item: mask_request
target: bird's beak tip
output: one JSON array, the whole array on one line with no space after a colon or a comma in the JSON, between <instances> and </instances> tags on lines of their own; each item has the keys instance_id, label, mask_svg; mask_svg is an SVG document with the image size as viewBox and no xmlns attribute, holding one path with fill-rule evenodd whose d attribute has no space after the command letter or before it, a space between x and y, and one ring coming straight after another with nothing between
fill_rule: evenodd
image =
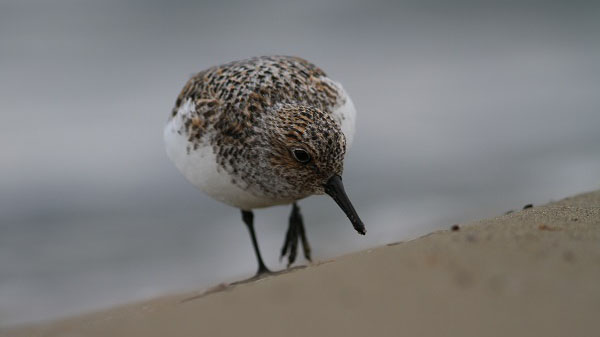
<instances>
[{"instance_id":1,"label":"bird's beak tip","mask_svg":"<svg viewBox=\"0 0 600 337\"><path fill-rule=\"evenodd\" d=\"M366 234L366 229L363 222L359 217L357 213L349 199L346 193L342 182L342 178L338 175L334 175L334 176L330 178L324 186L326 193L331 196L338 205L344 212L347 216L351 222L354 228L359 234L364 235Z\"/></svg>"}]
</instances>

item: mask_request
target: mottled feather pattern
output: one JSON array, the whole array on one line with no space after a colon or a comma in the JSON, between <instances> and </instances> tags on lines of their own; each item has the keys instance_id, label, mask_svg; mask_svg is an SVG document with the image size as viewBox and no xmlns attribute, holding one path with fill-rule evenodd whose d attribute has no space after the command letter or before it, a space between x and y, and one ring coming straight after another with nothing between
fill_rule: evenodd
<instances>
[{"instance_id":1,"label":"mottled feather pattern","mask_svg":"<svg viewBox=\"0 0 600 337\"><path fill-rule=\"evenodd\" d=\"M333 172L341 174L346 145L346 140L340 129L341 119L331 113L332 109L345 103L340 91L321 69L300 58L284 56L255 57L254 58L213 67L194 75L186 84L178 97L170 118L181 118L183 123L178 133L187 137L188 143L186 150L188 154L203 146L212 146L220 170L226 171L235 185L254 194L271 198L295 200L313 194L323 194L323 187L318 183ZM315 160L305 167L290 157L289 149L296 145L306 149ZM186 104L193 108L191 112L181 107Z\"/></svg>"},{"instance_id":2,"label":"mottled feather pattern","mask_svg":"<svg viewBox=\"0 0 600 337\"><path fill-rule=\"evenodd\" d=\"M310 195L327 193L347 215L355 230L361 235L367 232L345 191L342 181L344 155L353 141L356 113L353 102L340 84L327 77L321 69L301 58L284 56L265 56L230 63L210 68L195 75L186 83L177 100L163 133L168 156L188 181L215 199L240 209L243 221L249 231L259 267L256 275L270 273L261 257L253 225L253 209L286 204L293 204L281 257L288 255L288 267L295 261L298 243L301 242L305 258L310 259L310 247L306 238L303 221L297 201Z\"/></svg>"}]
</instances>

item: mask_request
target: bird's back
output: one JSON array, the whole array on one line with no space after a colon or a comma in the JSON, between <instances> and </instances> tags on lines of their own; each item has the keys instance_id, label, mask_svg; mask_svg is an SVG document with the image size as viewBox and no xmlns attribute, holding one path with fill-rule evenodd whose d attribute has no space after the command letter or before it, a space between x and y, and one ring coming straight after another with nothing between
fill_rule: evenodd
<instances>
[{"instance_id":1,"label":"bird's back","mask_svg":"<svg viewBox=\"0 0 600 337\"><path fill-rule=\"evenodd\" d=\"M196 74L187 82L177 99L172 115L176 115L179 108L187 100L191 99L199 103L204 108L198 110L244 117L250 117L276 104L301 104L315 107L324 110L329 110L337 103L338 95L337 88L328 81L325 74L321 69L301 58L286 56L265 56L231 62L223 65L212 67Z\"/></svg>"}]
</instances>

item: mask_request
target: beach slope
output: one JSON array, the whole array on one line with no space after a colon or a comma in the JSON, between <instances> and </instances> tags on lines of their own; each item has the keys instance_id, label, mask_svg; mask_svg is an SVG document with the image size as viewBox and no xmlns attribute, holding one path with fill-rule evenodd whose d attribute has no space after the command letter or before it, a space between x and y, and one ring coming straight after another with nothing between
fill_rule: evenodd
<instances>
[{"instance_id":1,"label":"beach slope","mask_svg":"<svg viewBox=\"0 0 600 337\"><path fill-rule=\"evenodd\" d=\"M164 297L58 321L3 330L0 335L5 336L234 336L529 336L590 336L600 334L600 190L498 217L451 228L408 242L393 244L344 256L330 261L259 280L236 285L223 285L206 294L192 293Z\"/></svg>"}]
</instances>

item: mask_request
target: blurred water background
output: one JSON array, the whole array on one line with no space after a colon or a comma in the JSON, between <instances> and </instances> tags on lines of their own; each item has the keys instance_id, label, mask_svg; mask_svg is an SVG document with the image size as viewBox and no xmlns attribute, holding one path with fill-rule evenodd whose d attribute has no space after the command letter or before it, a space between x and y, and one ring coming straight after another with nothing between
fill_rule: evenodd
<instances>
[{"instance_id":1,"label":"blurred water background","mask_svg":"<svg viewBox=\"0 0 600 337\"><path fill-rule=\"evenodd\" d=\"M506 1L502 2L434 1L213 1L0 1L0 325L47 319L181 290L196 289L252 275L256 267L250 240L237 210L212 200L188 184L165 156L161 131L178 92L192 73L216 64L257 55L280 54L299 55L320 65L330 76L342 82L356 104L359 113L357 137L345 163L345 187L368 227L367 237L357 235L343 214L328 197L312 197L300 203L315 258L320 259L417 236L457 223L498 215L529 203L539 204L600 187L600 6L594 1ZM277 259L287 225L288 206L256 211L256 225L262 251L271 269L286 267Z\"/></svg>"}]
</instances>

